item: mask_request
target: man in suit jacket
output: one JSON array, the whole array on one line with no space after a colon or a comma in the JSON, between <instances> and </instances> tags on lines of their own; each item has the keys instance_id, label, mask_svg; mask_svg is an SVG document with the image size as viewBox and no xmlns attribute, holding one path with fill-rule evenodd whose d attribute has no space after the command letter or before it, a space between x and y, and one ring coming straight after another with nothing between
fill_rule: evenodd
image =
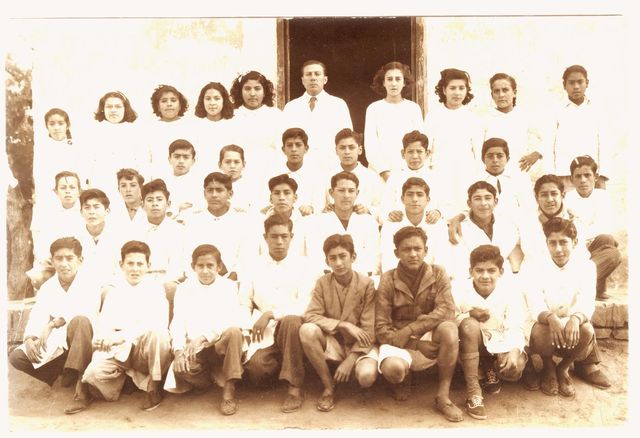
<instances>
[{"instance_id":1,"label":"man in suit jacket","mask_svg":"<svg viewBox=\"0 0 640 438\"><path fill-rule=\"evenodd\" d=\"M331 410L334 406L334 396L335 384L348 381L355 366L355 376L361 387L366 388L372 386L377 376L377 350L374 346L374 321L375 317L373 281L367 276L353 271L352 264L356 257L353 240L350 235L333 234L326 239L323 246L326 262L332 271L317 280L311 300L304 315L304 323L300 330L300 338L305 354L317 372L325 388L317 404L317 409L324 412ZM328 366L327 359L339 363L333 377Z\"/></svg>"}]
</instances>

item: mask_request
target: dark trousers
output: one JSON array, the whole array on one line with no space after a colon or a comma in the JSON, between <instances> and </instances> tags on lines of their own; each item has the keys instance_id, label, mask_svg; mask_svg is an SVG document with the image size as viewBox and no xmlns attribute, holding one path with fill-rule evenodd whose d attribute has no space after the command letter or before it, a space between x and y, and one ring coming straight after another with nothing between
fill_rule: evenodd
<instances>
[{"instance_id":1,"label":"dark trousers","mask_svg":"<svg viewBox=\"0 0 640 438\"><path fill-rule=\"evenodd\" d=\"M609 275L618 267L621 262L621 254L619 250L617 241L610 235L601 234L597 236L592 242L588 249L591 255L591 259L596 265L597 270L596 293L599 295L606 291L606 281Z\"/></svg>"},{"instance_id":2,"label":"dark trousers","mask_svg":"<svg viewBox=\"0 0 640 438\"><path fill-rule=\"evenodd\" d=\"M23 351L18 349L14 350L9 356L9 360L12 366L21 371L51 386L62 372L67 369L75 371L80 377L90 362L92 355L92 341L93 331L91 323L87 317L81 316L75 316L67 325L67 342L69 346L69 350L48 363L36 369Z\"/></svg>"},{"instance_id":3,"label":"dark trousers","mask_svg":"<svg viewBox=\"0 0 640 438\"><path fill-rule=\"evenodd\" d=\"M304 381L305 372L304 363L304 354L299 336L299 331L302 324L302 317L294 315L288 315L281 319L276 326L274 344L270 347L258 350L245 365L245 371L250 381L257 386L263 386L273 380L279 369L279 379L288 381L292 386L301 387Z\"/></svg>"}]
</instances>

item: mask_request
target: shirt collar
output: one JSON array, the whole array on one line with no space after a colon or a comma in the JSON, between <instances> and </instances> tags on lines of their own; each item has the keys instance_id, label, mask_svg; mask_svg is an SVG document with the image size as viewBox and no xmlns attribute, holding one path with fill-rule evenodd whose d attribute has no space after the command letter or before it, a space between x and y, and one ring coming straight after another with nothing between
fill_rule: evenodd
<instances>
[{"instance_id":1,"label":"shirt collar","mask_svg":"<svg viewBox=\"0 0 640 438\"><path fill-rule=\"evenodd\" d=\"M587 95L585 95L585 99L581 105L577 105L573 102L565 95L564 100L564 107L569 108L567 107L579 108L583 108L583 107L591 105L591 101Z\"/></svg>"}]
</instances>

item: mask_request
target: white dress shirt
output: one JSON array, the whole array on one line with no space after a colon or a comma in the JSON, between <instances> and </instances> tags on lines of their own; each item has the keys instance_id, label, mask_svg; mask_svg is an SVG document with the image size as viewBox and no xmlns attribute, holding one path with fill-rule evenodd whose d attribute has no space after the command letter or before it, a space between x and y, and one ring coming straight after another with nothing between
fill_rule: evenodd
<instances>
[{"instance_id":1,"label":"white dress shirt","mask_svg":"<svg viewBox=\"0 0 640 438\"><path fill-rule=\"evenodd\" d=\"M451 276L457 279L464 279L468 278L469 260L470 253L477 247L484 244L490 244L498 247L505 261L520 242L520 237L519 230L516 224L508 217L498 216L494 214L493 234L491 238L477 225L467 217L461 223L462 237L456 245L450 244L450 253L448 265L446 265L447 271ZM504 272L512 271L507 267Z\"/></svg>"},{"instance_id":2,"label":"white dress shirt","mask_svg":"<svg viewBox=\"0 0 640 438\"><path fill-rule=\"evenodd\" d=\"M358 162L354 169L349 172L355 174L359 182L358 188L359 192L355 202L357 204L361 204L367 208L370 214L376 218L379 216L379 209L384 187L384 180L373 170L364 166ZM340 164L334 167L334 172L328 175L325 182L326 186L325 194L326 198L326 204L333 204L334 200L329 191L331 184L331 177L340 172L344 171Z\"/></svg>"},{"instance_id":3,"label":"white dress shirt","mask_svg":"<svg viewBox=\"0 0 640 438\"><path fill-rule=\"evenodd\" d=\"M330 94L323 90L317 95L314 109L312 112L309 104L311 96L306 92L298 98L292 100L285 105L283 112L283 119L282 132L289 128L295 127L302 128L308 136L309 156L313 156L313 162L328 164L336 163L335 150L335 135L344 128L352 129L353 127L348 107L344 100Z\"/></svg>"},{"instance_id":4,"label":"white dress shirt","mask_svg":"<svg viewBox=\"0 0 640 438\"><path fill-rule=\"evenodd\" d=\"M237 283L225 278L217 277L211 285L204 285L196 278L191 278L179 285L175 297L173 318L170 325L170 331L172 339L172 349L175 351L184 349L188 341L204 336L209 344L215 343L226 329L233 327L244 329L250 329L249 309L240 301Z\"/></svg>"},{"instance_id":5,"label":"white dress shirt","mask_svg":"<svg viewBox=\"0 0 640 438\"><path fill-rule=\"evenodd\" d=\"M424 122L421 110L418 104L410 100L404 99L397 103L389 103L384 98L372 103L367 107L365 119L365 141L366 153L369 164L378 173L389 170L401 168L404 163L401 156L401 152L403 148L402 140L405 134L415 130L423 130Z\"/></svg>"},{"instance_id":6,"label":"white dress shirt","mask_svg":"<svg viewBox=\"0 0 640 438\"><path fill-rule=\"evenodd\" d=\"M483 142L491 138L500 138L505 140L508 145L510 158L507 167L514 171L520 172L519 161L523 156L536 151L543 155L544 146L541 132L535 121L539 118L530 110L521 108L518 104L511 111L504 113L493 107L483 119L483 135L482 142L479 144L481 152ZM535 168L541 167L537 162Z\"/></svg>"},{"instance_id":7,"label":"white dress shirt","mask_svg":"<svg viewBox=\"0 0 640 438\"><path fill-rule=\"evenodd\" d=\"M309 273L308 262L305 257L296 257L289 255L279 262L267 254L252 258L252 270L240 281L240 298L244 306L252 309L251 320L252 326L266 312L271 311L275 319L270 321L264 332L262 341L251 344L245 360L246 362L259 349L266 348L273 345L275 329L278 320L288 315L303 315L309 303L314 284L317 277Z\"/></svg>"},{"instance_id":8,"label":"white dress shirt","mask_svg":"<svg viewBox=\"0 0 640 438\"><path fill-rule=\"evenodd\" d=\"M366 273L378 274L380 265L380 235L377 221L370 214L361 214L351 213L346 230L335 212L330 212L304 218L307 222L306 229L305 243L306 253L313 265L313 270L322 270L325 266L325 256L323 250L323 245L326 238L334 234L350 234L353 240L357 258L353 265L353 269L359 272Z\"/></svg>"},{"instance_id":9,"label":"white dress shirt","mask_svg":"<svg viewBox=\"0 0 640 438\"><path fill-rule=\"evenodd\" d=\"M106 294L95 331L94 337L101 338L109 337L112 333L117 332L125 339L125 344L136 344L140 336L150 330L168 330L169 307L162 284L149 276L144 277L141 282L134 286L127 282L122 273L113 286ZM122 349L116 348L114 353ZM118 356L126 358L129 354L125 356Z\"/></svg>"},{"instance_id":10,"label":"white dress shirt","mask_svg":"<svg viewBox=\"0 0 640 438\"><path fill-rule=\"evenodd\" d=\"M431 264L446 265L449 250L448 245L448 232L445 222L441 220L433 224L427 224L423 216L422 220L417 226L425 231L427 238L427 254L425 258L426 263ZM416 226L408 218L403 208L403 216L402 220L398 222L394 222L387 220L383 222L381 230L381 262L382 268L381 273L397 267L399 259L394 253L395 245L393 241L393 237L397 231L404 227L411 226Z\"/></svg>"},{"instance_id":11,"label":"white dress shirt","mask_svg":"<svg viewBox=\"0 0 640 438\"><path fill-rule=\"evenodd\" d=\"M600 235L605 234L612 234L619 226L618 215L616 215L609 192L607 190L595 188L588 197L582 197L574 190L566 193L564 201L565 205L574 213L576 225L580 231L580 238L583 243Z\"/></svg>"},{"instance_id":12,"label":"white dress shirt","mask_svg":"<svg viewBox=\"0 0 640 438\"><path fill-rule=\"evenodd\" d=\"M257 231L251 218L255 217L230 208L226 213L220 216L214 216L207 209L189 216L186 220L184 271L188 277L195 275L190 267L191 255L196 247L202 244L210 244L215 246L220 252L224 263L229 273L236 272L239 280L241 276L245 259L256 252Z\"/></svg>"},{"instance_id":13,"label":"white dress shirt","mask_svg":"<svg viewBox=\"0 0 640 438\"><path fill-rule=\"evenodd\" d=\"M447 218L453 215L452 211L455 211L447 198L442 196L447 190L443 183L442 178L439 173L425 165L418 169L410 169L405 163L399 170L392 171L384 186L380 204L379 215L379 220L381 223L388 220L388 216L391 211L404 211L404 206L402 202L402 187L408 178L417 177L423 179L429 187L429 196L430 200L428 205L427 210L439 210L443 218Z\"/></svg>"},{"instance_id":14,"label":"white dress shirt","mask_svg":"<svg viewBox=\"0 0 640 438\"><path fill-rule=\"evenodd\" d=\"M576 105L565 96L564 102L559 109L554 122L554 133L552 139L552 155L549 161L549 170L558 175L569 175L571 161L581 155L590 155L598 163L600 175L607 175L607 153L602 137L604 115L599 110L586 96L582 105Z\"/></svg>"},{"instance_id":15,"label":"white dress shirt","mask_svg":"<svg viewBox=\"0 0 640 438\"><path fill-rule=\"evenodd\" d=\"M156 225L151 223L146 219L139 222L132 232L131 239L142 241L148 245L151 251L150 262L150 272L158 274L158 278L164 281L175 281L184 276L184 263L187 257L184 252L185 230L185 226L169 218L165 217L160 224Z\"/></svg>"},{"instance_id":16,"label":"white dress shirt","mask_svg":"<svg viewBox=\"0 0 640 438\"><path fill-rule=\"evenodd\" d=\"M525 340L524 332L525 322L525 303L522 292L518 290L515 282L503 276L497 282L495 289L485 299L476 291L471 278L452 282L452 294L456 309L456 320L458 324L463 320L469 317L469 312L474 308L490 310L490 319L480 323L484 344L490 354L505 353L517 348L520 352L524 352Z\"/></svg>"},{"instance_id":17,"label":"white dress shirt","mask_svg":"<svg viewBox=\"0 0 640 438\"><path fill-rule=\"evenodd\" d=\"M525 335L529 338L531 329L541 312L552 311L565 325L570 316L575 313L583 314L580 318L590 320L595 308L595 300L596 268L593 262L583 257L577 257L572 253L569 261L562 267L557 266L550 256L542 258L534 265L529 266L527 270L523 272L523 284L528 311L528 326L525 330Z\"/></svg>"},{"instance_id":18,"label":"white dress shirt","mask_svg":"<svg viewBox=\"0 0 640 438\"><path fill-rule=\"evenodd\" d=\"M280 152L282 127L282 112L276 107L270 107L263 105L253 111L243 106L234 110L234 130L239 136L239 144L243 149L247 168L251 169L251 174L264 173L267 169L271 169L278 162Z\"/></svg>"}]
</instances>

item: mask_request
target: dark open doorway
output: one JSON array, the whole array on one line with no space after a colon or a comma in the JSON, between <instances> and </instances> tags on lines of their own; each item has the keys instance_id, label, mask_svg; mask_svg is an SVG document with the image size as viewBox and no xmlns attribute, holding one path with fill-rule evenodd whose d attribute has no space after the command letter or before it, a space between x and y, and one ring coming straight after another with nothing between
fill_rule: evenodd
<instances>
[{"instance_id":1,"label":"dark open doorway","mask_svg":"<svg viewBox=\"0 0 640 438\"><path fill-rule=\"evenodd\" d=\"M374 75L382 65L393 60L402 62L412 67L412 72L416 73L415 65L414 24L413 17L362 18L332 17L330 18L294 18L284 22L283 36L286 46L283 54L284 92L287 101L300 96L304 91L300 78L300 69L303 62L309 59L317 59L325 63L327 67L329 80L325 88L327 92L342 98L346 101L349 107L355 131L363 133L364 129L366 108L370 103L381 98L369 88ZM411 96L415 100L416 93L415 85Z\"/></svg>"}]
</instances>

